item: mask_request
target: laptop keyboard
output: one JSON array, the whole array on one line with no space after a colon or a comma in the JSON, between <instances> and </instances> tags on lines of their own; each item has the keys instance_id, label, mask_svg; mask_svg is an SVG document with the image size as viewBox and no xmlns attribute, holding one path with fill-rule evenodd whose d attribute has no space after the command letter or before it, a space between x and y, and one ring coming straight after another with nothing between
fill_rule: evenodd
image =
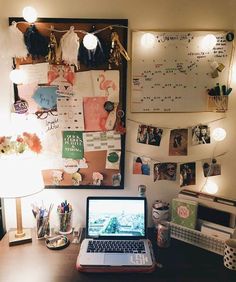
<instances>
[{"instance_id":1,"label":"laptop keyboard","mask_svg":"<svg viewBox=\"0 0 236 282\"><path fill-rule=\"evenodd\" d=\"M143 241L117 240L89 240L88 245L87 252L94 253L146 253L144 243Z\"/></svg>"}]
</instances>

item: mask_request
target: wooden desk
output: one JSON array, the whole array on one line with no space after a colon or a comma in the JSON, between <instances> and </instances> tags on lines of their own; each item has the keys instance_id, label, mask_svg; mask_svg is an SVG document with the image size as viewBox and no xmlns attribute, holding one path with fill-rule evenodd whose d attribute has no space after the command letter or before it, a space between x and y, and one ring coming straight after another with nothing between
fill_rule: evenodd
<instances>
[{"instance_id":1,"label":"wooden desk","mask_svg":"<svg viewBox=\"0 0 236 282\"><path fill-rule=\"evenodd\" d=\"M76 281L95 282L100 281L104 282L129 281L142 282L146 281L171 282L202 282L206 281L223 282L236 282L236 271L231 271L225 268L223 264L223 257L171 238L171 246L166 249L157 249L155 242L153 244L155 253L158 263L162 264L163 268L157 268L155 272L147 274L135 273L128 274L96 273L80 273L75 269L76 260L79 250L79 244L71 244L66 249L54 251L50 250L45 246L44 241L33 239L33 242L22 245L9 247L8 244L8 237L6 234L0 243L0 282L66 282ZM154 238L153 230L149 230L150 238Z\"/></svg>"}]
</instances>

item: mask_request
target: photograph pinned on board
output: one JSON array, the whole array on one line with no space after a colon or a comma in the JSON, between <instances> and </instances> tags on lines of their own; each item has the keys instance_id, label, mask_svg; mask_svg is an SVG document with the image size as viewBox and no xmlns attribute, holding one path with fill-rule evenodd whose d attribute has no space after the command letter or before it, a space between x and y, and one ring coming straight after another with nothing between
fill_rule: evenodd
<instances>
[{"instance_id":1,"label":"photograph pinned on board","mask_svg":"<svg viewBox=\"0 0 236 282\"><path fill-rule=\"evenodd\" d=\"M188 163L180 164L180 187L191 185L195 185L196 183L196 163L194 162L190 162Z\"/></svg>"},{"instance_id":2,"label":"photograph pinned on board","mask_svg":"<svg viewBox=\"0 0 236 282\"><path fill-rule=\"evenodd\" d=\"M177 163L169 162L171 163L158 163L154 164L154 182L158 180L164 180L175 181L176 179L176 177Z\"/></svg>"},{"instance_id":3,"label":"photograph pinned on board","mask_svg":"<svg viewBox=\"0 0 236 282\"><path fill-rule=\"evenodd\" d=\"M139 174L146 175L150 175L150 163L151 159L146 157L136 157L138 156L134 157L133 162L133 174Z\"/></svg>"},{"instance_id":4,"label":"photograph pinned on board","mask_svg":"<svg viewBox=\"0 0 236 282\"><path fill-rule=\"evenodd\" d=\"M142 124L140 124L138 128L137 141L139 143L147 144L149 145L160 146L160 144L163 132L163 129L157 127L149 126Z\"/></svg>"},{"instance_id":5,"label":"photograph pinned on board","mask_svg":"<svg viewBox=\"0 0 236 282\"><path fill-rule=\"evenodd\" d=\"M192 145L205 144L209 144L211 142L210 133L210 127L209 129L208 125L199 125L192 127Z\"/></svg>"},{"instance_id":6,"label":"photograph pinned on board","mask_svg":"<svg viewBox=\"0 0 236 282\"><path fill-rule=\"evenodd\" d=\"M188 129L174 129L170 131L169 148L169 156L180 156L187 155L188 143Z\"/></svg>"},{"instance_id":7,"label":"photograph pinned on board","mask_svg":"<svg viewBox=\"0 0 236 282\"><path fill-rule=\"evenodd\" d=\"M214 176L221 175L221 164L219 164L215 158L211 159L210 158L208 159L202 160L202 165L204 177Z\"/></svg>"}]
</instances>

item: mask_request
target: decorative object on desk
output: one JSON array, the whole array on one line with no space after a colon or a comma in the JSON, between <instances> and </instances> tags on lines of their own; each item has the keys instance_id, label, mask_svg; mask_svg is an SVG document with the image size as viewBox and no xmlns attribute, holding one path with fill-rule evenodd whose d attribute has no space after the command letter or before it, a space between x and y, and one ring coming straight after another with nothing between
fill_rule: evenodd
<instances>
[{"instance_id":1,"label":"decorative object on desk","mask_svg":"<svg viewBox=\"0 0 236 282\"><path fill-rule=\"evenodd\" d=\"M60 225L59 229L59 233L64 235L66 234L70 234L72 231L72 207L65 199L65 202L62 202L61 205L58 206L57 210L59 218L59 225Z\"/></svg>"},{"instance_id":2,"label":"decorative object on desk","mask_svg":"<svg viewBox=\"0 0 236 282\"><path fill-rule=\"evenodd\" d=\"M36 235L37 239L41 239L47 237L45 236L50 236L50 217L51 211L53 207L53 204L50 204L49 210L43 207L39 207L33 204L32 207L33 207L32 211L34 216L36 220Z\"/></svg>"},{"instance_id":3,"label":"decorative object on desk","mask_svg":"<svg viewBox=\"0 0 236 282\"><path fill-rule=\"evenodd\" d=\"M0 196L3 198L15 198L16 200L17 231L9 231L9 246L33 241L32 240L31 233L31 229L23 229L22 225L21 202L21 197L29 196L39 192L44 188L42 175L38 166L37 160L34 158L23 158L23 156L17 155L12 157L12 159L10 155L6 158L0 158L0 170L1 174L0 183Z\"/></svg>"},{"instance_id":4,"label":"decorative object on desk","mask_svg":"<svg viewBox=\"0 0 236 282\"><path fill-rule=\"evenodd\" d=\"M236 239L230 239L225 241L224 258L224 266L232 270L236 270Z\"/></svg>"},{"instance_id":5,"label":"decorative object on desk","mask_svg":"<svg viewBox=\"0 0 236 282\"><path fill-rule=\"evenodd\" d=\"M155 225L163 221L167 221L169 218L169 203L164 202L159 200L156 200L152 206L152 219Z\"/></svg>"},{"instance_id":6,"label":"decorative object on desk","mask_svg":"<svg viewBox=\"0 0 236 282\"><path fill-rule=\"evenodd\" d=\"M158 223L157 228L157 245L162 248L166 248L170 246L170 230L171 226L170 226L169 222L165 221L162 221L162 223Z\"/></svg>"},{"instance_id":7,"label":"decorative object on desk","mask_svg":"<svg viewBox=\"0 0 236 282\"><path fill-rule=\"evenodd\" d=\"M197 213L198 203L194 201L187 200L183 199L175 198L173 199L172 200L172 216L171 220L175 223L186 227L191 229L195 229L196 225L197 217Z\"/></svg>"},{"instance_id":8,"label":"decorative object on desk","mask_svg":"<svg viewBox=\"0 0 236 282\"><path fill-rule=\"evenodd\" d=\"M73 228L73 232L72 232L74 239L72 241L73 244L77 244L81 243L82 235L83 231L83 227L78 227L80 228Z\"/></svg>"},{"instance_id":9,"label":"decorative object on desk","mask_svg":"<svg viewBox=\"0 0 236 282\"><path fill-rule=\"evenodd\" d=\"M62 235L59 235L51 238L46 239L45 243L46 243L47 248L54 250L57 250L65 248L70 245L70 241L66 236Z\"/></svg>"}]
</instances>

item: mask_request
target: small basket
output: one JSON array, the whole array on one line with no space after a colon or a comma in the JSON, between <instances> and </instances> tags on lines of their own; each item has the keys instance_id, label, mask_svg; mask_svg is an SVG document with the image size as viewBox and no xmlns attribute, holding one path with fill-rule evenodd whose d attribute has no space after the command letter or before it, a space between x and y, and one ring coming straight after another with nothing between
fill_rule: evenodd
<instances>
[{"instance_id":1,"label":"small basket","mask_svg":"<svg viewBox=\"0 0 236 282\"><path fill-rule=\"evenodd\" d=\"M221 239L201 233L200 231L187 228L183 226L170 222L171 226L171 237L185 242L199 247L218 254L223 256L224 254L224 247L225 241Z\"/></svg>"}]
</instances>

